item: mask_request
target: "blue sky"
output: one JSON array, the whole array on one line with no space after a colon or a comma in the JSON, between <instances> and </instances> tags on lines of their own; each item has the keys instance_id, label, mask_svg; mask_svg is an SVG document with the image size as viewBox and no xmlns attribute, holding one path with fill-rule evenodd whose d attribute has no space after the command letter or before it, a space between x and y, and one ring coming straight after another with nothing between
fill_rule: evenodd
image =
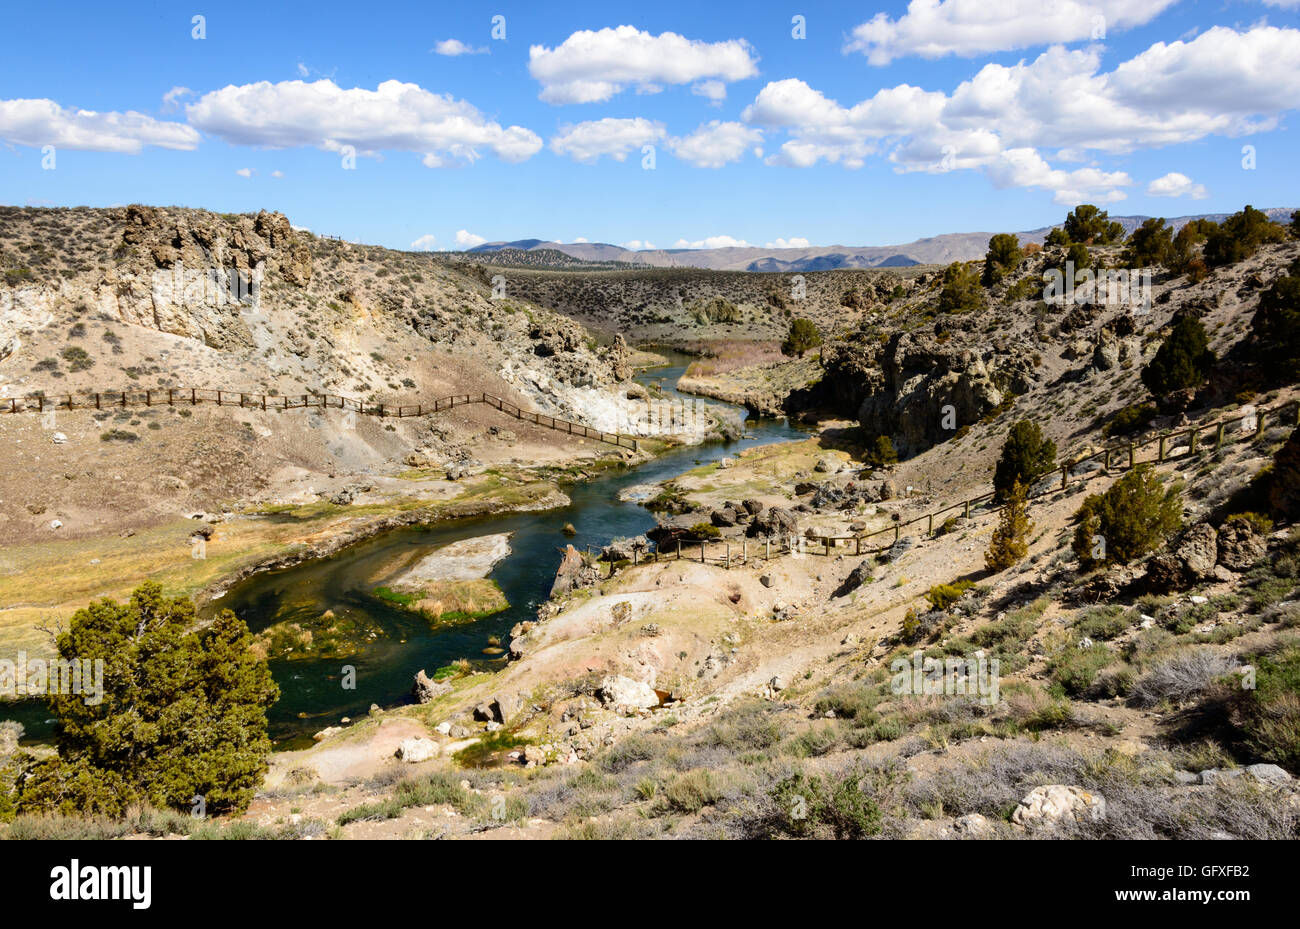
<instances>
[{"instance_id":1,"label":"blue sky","mask_svg":"<svg viewBox=\"0 0 1300 929\"><path fill-rule=\"evenodd\" d=\"M199 3L109 7L101 4L10 5L0 77L0 202L18 205L178 204L228 212L275 209L314 231L396 247L455 248L464 243L529 237L645 244L893 244L943 232L1021 230L1058 221L1075 201L1100 202L1114 214L1178 215L1262 206L1300 206L1300 142L1290 127L1300 102L1300 0L930 0L913 4L745 3L563 4ZM462 54L439 54L439 42L462 42ZM806 39L792 37L794 15L804 18ZM206 38L193 38L195 14L203 15ZM654 169L642 167L645 144L654 146ZM1254 146L1254 168L1242 167L1245 145ZM356 150L355 169L344 169L346 145ZM504 17L505 39L491 35L497 15ZM54 168L45 169L44 145L53 145Z\"/></svg>"}]
</instances>

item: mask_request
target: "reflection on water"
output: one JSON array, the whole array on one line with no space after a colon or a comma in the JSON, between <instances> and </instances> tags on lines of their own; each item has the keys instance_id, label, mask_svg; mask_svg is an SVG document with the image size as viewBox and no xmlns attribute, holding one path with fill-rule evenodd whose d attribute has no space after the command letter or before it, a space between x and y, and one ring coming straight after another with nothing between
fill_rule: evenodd
<instances>
[{"instance_id":1,"label":"reflection on water","mask_svg":"<svg viewBox=\"0 0 1300 929\"><path fill-rule=\"evenodd\" d=\"M405 702L418 669L432 670L464 658L483 668L500 668L505 660L483 655L493 635L505 643L510 629L521 620L535 619L537 606L547 598L565 544L596 548L617 537L643 533L654 525L654 517L640 505L617 499L624 487L668 479L702 462L713 461L748 447L799 438L804 434L781 420L750 420L746 439L682 448L637 467L611 472L596 480L564 488L572 502L566 507L539 513L512 514L396 530L358 544L331 557L276 572L257 575L235 586L209 609L232 608L256 633L282 621L315 622L327 609L369 631L348 658L325 660L310 658L271 661L272 674L281 688L281 698L269 711L272 735L280 748L306 744L310 734L345 717L364 716L372 702L387 707ZM495 533L511 533L511 552L491 573L511 605L506 611L472 622L437 627L374 596L369 580L398 555L427 551L461 539ZM666 395L680 397L673 386L690 359L676 355L670 365L638 373L641 383L660 382ZM0 718L18 718L28 727L28 737L49 734L46 710L29 704L14 714L0 708ZM347 665L355 667L355 689L343 689ZM561 531L566 522L572 524L577 534L569 539Z\"/></svg>"}]
</instances>

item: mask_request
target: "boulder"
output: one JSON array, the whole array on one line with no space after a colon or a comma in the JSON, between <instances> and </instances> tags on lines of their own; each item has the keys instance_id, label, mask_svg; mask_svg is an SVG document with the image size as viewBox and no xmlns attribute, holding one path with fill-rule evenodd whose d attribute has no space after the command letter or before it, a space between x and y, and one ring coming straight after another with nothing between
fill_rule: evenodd
<instances>
[{"instance_id":1,"label":"boulder","mask_svg":"<svg viewBox=\"0 0 1300 929\"><path fill-rule=\"evenodd\" d=\"M1292 778L1288 772L1276 764L1267 764L1262 763L1246 766L1245 772L1259 782L1271 784L1289 784Z\"/></svg>"},{"instance_id":2,"label":"boulder","mask_svg":"<svg viewBox=\"0 0 1300 929\"><path fill-rule=\"evenodd\" d=\"M1250 520L1242 516L1235 516L1220 525L1217 536L1218 563L1230 570L1241 571L1251 567L1267 553L1267 540L1263 533L1259 532Z\"/></svg>"},{"instance_id":3,"label":"boulder","mask_svg":"<svg viewBox=\"0 0 1300 929\"><path fill-rule=\"evenodd\" d=\"M420 704L425 704L440 696L450 693L453 688L448 684L436 681L428 677L422 668L415 676L412 692L413 698Z\"/></svg>"},{"instance_id":4,"label":"boulder","mask_svg":"<svg viewBox=\"0 0 1300 929\"><path fill-rule=\"evenodd\" d=\"M1218 559L1217 532L1211 525L1203 523L1194 527L1185 534L1177 550L1178 557L1188 574L1196 580L1213 578L1213 570Z\"/></svg>"},{"instance_id":5,"label":"boulder","mask_svg":"<svg viewBox=\"0 0 1300 929\"><path fill-rule=\"evenodd\" d=\"M522 702L518 697L512 694L498 694L491 702L490 706L498 722L506 723L522 709Z\"/></svg>"},{"instance_id":6,"label":"boulder","mask_svg":"<svg viewBox=\"0 0 1300 929\"><path fill-rule=\"evenodd\" d=\"M589 586L599 581L599 568L594 565L588 565L579 551L573 545L567 545L551 589L551 598L557 597L577 589Z\"/></svg>"},{"instance_id":7,"label":"boulder","mask_svg":"<svg viewBox=\"0 0 1300 929\"><path fill-rule=\"evenodd\" d=\"M1102 821L1106 816L1106 801L1103 797L1076 786L1058 785L1047 785L1034 788L1022 800L1012 814L1012 823L1029 828L1052 828L1064 822Z\"/></svg>"},{"instance_id":8,"label":"boulder","mask_svg":"<svg viewBox=\"0 0 1300 929\"><path fill-rule=\"evenodd\" d=\"M973 838L991 836L996 833L996 827L992 822L982 815L977 813L971 813L957 818L953 823L953 831L957 834Z\"/></svg>"},{"instance_id":9,"label":"boulder","mask_svg":"<svg viewBox=\"0 0 1300 929\"><path fill-rule=\"evenodd\" d=\"M634 708L650 708L659 705L659 697L650 685L621 675L606 676L601 682L599 690L599 697L606 706Z\"/></svg>"},{"instance_id":10,"label":"boulder","mask_svg":"<svg viewBox=\"0 0 1300 929\"><path fill-rule=\"evenodd\" d=\"M772 507L756 514L747 529L747 534L752 537L767 536L784 536L794 533L797 529L798 521L794 514L791 510L781 507Z\"/></svg>"},{"instance_id":11,"label":"boulder","mask_svg":"<svg viewBox=\"0 0 1300 929\"><path fill-rule=\"evenodd\" d=\"M400 742L394 756L405 763L419 763L434 757L438 754L439 746L431 740L422 738L407 738Z\"/></svg>"},{"instance_id":12,"label":"boulder","mask_svg":"<svg viewBox=\"0 0 1300 929\"><path fill-rule=\"evenodd\" d=\"M840 462L837 460L828 456L819 460L815 466L814 470L820 473L836 474L840 469Z\"/></svg>"},{"instance_id":13,"label":"boulder","mask_svg":"<svg viewBox=\"0 0 1300 929\"><path fill-rule=\"evenodd\" d=\"M733 510L726 508L711 511L710 517L710 521L713 526L720 528L728 528L733 527L737 524L736 516Z\"/></svg>"},{"instance_id":14,"label":"boulder","mask_svg":"<svg viewBox=\"0 0 1300 929\"><path fill-rule=\"evenodd\" d=\"M741 503L745 510L752 516L757 516L763 511L764 506L760 501L753 499L746 499Z\"/></svg>"},{"instance_id":15,"label":"boulder","mask_svg":"<svg viewBox=\"0 0 1300 929\"><path fill-rule=\"evenodd\" d=\"M834 592L833 596L842 597L856 590L872 578L872 561L868 558L860 562L847 576L838 589Z\"/></svg>"}]
</instances>

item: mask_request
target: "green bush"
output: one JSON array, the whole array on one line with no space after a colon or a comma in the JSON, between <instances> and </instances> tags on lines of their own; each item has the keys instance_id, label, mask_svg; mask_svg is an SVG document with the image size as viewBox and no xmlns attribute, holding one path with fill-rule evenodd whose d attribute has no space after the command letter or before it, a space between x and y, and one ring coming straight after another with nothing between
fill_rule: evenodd
<instances>
[{"instance_id":1,"label":"green bush","mask_svg":"<svg viewBox=\"0 0 1300 929\"><path fill-rule=\"evenodd\" d=\"M1079 635L1096 640L1108 640L1118 637L1130 627L1124 607L1114 604L1089 608L1076 620L1074 626Z\"/></svg>"},{"instance_id":2,"label":"green bush","mask_svg":"<svg viewBox=\"0 0 1300 929\"><path fill-rule=\"evenodd\" d=\"M1135 267L1144 267L1154 265L1169 265L1173 255L1173 230L1165 224L1165 218L1148 218L1129 237L1124 259L1129 264Z\"/></svg>"},{"instance_id":3,"label":"green bush","mask_svg":"<svg viewBox=\"0 0 1300 929\"><path fill-rule=\"evenodd\" d=\"M1033 422L1024 420L1013 425L1004 443L1000 458L995 469L993 484L997 502L1005 502L1014 484L1018 482L1028 489L1033 481L1055 468L1056 446L1052 440L1045 439L1039 426Z\"/></svg>"},{"instance_id":4,"label":"green bush","mask_svg":"<svg viewBox=\"0 0 1300 929\"><path fill-rule=\"evenodd\" d=\"M985 295L980 283L980 276L968 263L954 262L945 269L942 286L937 305L937 312L957 314L982 310L985 305Z\"/></svg>"},{"instance_id":5,"label":"green bush","mask_svg":"<svg viewBox=\"0 0 1300 929\"><path fill-rule=\"evenodd\" d=\"M1162 398L1175 391L1199 387L1203 384L1216 361L1216 356L1208 347L1208 337L1202 323L1192 316L1179 315L1171 332L1161 345L1151 362L1142 371L1142 381L1156 398Z\"/></svg>"},{"instance_id":6,"label":"green bush","mask_svg":"<svg viewBox=\"0 0 1300 929\"><path fill-rule=\"evenodd\" d=\"M61 693L49 698L57 723L58 759L38 766L24 782L18 799L21 812L79 810L120 814L125 806L139 799L159 807L190 809L196 796L203 797L208 813L244 810L266 771L271 744L267 734L266 708L280 695L264 662L251 652L252 638L244 622L226 609L200 629L192 601L167 598L153 582L140 586L125 605L105 598L74 614L56 645L63 660L104 661L102 701L87 703L85 694Z\"/></svg>"},{"instance_id":7,"label":"green bush","mask_svg":"<svg viewBox=\"0 0 1300 929\"><path fill-rule=\"evenodd\" d=\"M1291 264L1287 274L1280 277L1261 295L1258 308L1252 320L1252 332L1260 352L1260 360L1266 364L1270 375L1286 382L1300 380L1300 259Z\"/></svg>"},{"instance_id":8,"label":"green bush","mask_svg":"<svg viewBox=\"0 0 1300 929\"><path fill-rule=\"evenodd\" d=\"M1256 687L1252 690L1242 689L1236 692L1231 717L1249 751L1263 761L1277 764L1296 774L1300 774L1300 647L1293 645L1271 655L1261 656L1256 663Z\"/></svg>"},{"instance_id":9,"label":"green bush","mask_svg":"<svg viewBox=\"0 0 1300 929\"><path fill-rule=\"evenodd\" d=\"M1123 234L1122 224L1108 220L1108 213L1091 204L1080 204L1068 214L1064 222L1062 229L1069 242L1100 245L1110 244L1119 240Z\"/></svg>"},{"instance_id":10,"label":"green bush","mask_svg":"<svg viewBox=\"0 0 1300 929\"><path fill-rule=\"evenodd\" d=\"M797 773L777 783L770 796L775 808L775 825L778 831L794 836L845 839L859 839L879 835L883 830L884 813L875 793L892 791L899 777L890 770L854 770L824 778Z\"/></svg>"},{"instance_id":11,"label":"green bush","mask_svg":"<svg viewBox=\"0 0 1300 929\"><path fill-rule=\"evenodd\" d=\"M1075 515L1078 522L1072 548L1085 569L1105 564L1126 564L1156 549L1181 528L1183 503L1181 483L1166 486L1150 463L1141 463L1126 474L1104 493L1089 495ZM1104 541L1104 557L1094 557L1095 536Z\"/></svg>"},{"instance_id":12,"label":"green bush","mask_svg":"<svg viewBox=\"0 0 1300 929\"><path fill-rule=\"evenodd\" d=\"M983 269L982 282L986 287L997 283L1007 274L1015 270L1024 257L1016 234L995 234L989 241Z\"/></svg>"},{"instance_id":13,"label":"green bush","mask_svg":"<svg viewBox=\"0 0 1300 929\"><path fill-rule=\"evenodd\" d=\"M822 344L822 337L814 322L805 318L795 318L790 324L787 336L781 346L781 350L784 355L802 357L808 351Z\"/></svg>"},{"instance_id":14,"label":"green bush","mask_svg":"<svg viewBox=\"0 0 1300 929\"><path fill-rule=\"evenodd\" d=\"M968 580L962 579L950 584L940 584L932 586L925 596L933 610L946 610L957 602L974 584Z\"/></svg>"},{"instance_id":15,"label":"green bush","mask_svg":"<svg viewBox=\"0 0 1300 929\"><path fill-rule=\"evenodd\" d=\"M1104 434L1108 437L1131 435L1142 431L1157 417L1158 411L1155 405L1151 403L1136 403L1125 407L1118 411L1104 429Z\"/></svg>"},{"instance_id":16,"label":"green bush","mask_svg":"<svg viewBox=\"0 0 1300 929\"><path fill-rule=\"evenodd\" d=\"M1233 264L1251 257L1262 244L1282 241L1285 234L1283 227L1270 221L1264 213L1247 204L1242 211L1230 216L1208 233L1204 249L1204 259L1210 267L1219 267Z\"/></svg>"},{"instance_id":17,"label":"green bush","mask_svg":"<svg viewBox=\"0 0 1300 929\"><path fill-rule=\"evenodd\" d=\"M886 467L898 463L898 456L891 439L888 435L881 435L876 438L871 450L867 457L867 463L873 467Z\"/></svg>"},{"instance_id":18,"label":"green bush","mask_svg":"<svg viewBox=\"0 0 1300 929\"><path fill-rule=\"evenodd\" d=\"M1115 660L1115 654L1104 645L1095 643L1090 647L1082 648L1075 644L1068 645L1049 662L1049 670L1055 688L1069 696L1083 696L1092 686L1100 671Z\"/></svg>"}]
</instances>

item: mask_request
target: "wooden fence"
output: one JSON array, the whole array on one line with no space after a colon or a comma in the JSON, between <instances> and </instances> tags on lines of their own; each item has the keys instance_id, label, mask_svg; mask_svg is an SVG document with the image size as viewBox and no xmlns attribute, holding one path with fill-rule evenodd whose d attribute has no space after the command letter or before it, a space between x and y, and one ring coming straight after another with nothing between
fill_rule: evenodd
<instances>
[{"instance_id":1,"label":"wooden fence","mask_svg":"<svg viewBox=\"0 0 1300 929\"><path fill-rule=\"evenodd\" d=\"M483 403L519 420L575 436L595 439L603 443L639 450L638 440L616 433L609 433L544 414L524 410L515 404L485 393L452 395L426 403L409 405L372 403L332 394L306 394L290 396L272 396L219 389L177 388L161 388L90 393L52 397L41 395L0 401L0 414L87 409L104 410L145 407L198 405L204 403L268 411L300 409L336 409L381 417L405 418L426 416L468 404Z\"/></svg>"},{"instance_id":2,"label":"wooden fence","mask_svg":"<svg viewBox=\"0 0 1300 929\"><path fill-rule=\"evenodd\" d=\"M843 536L822 536L760 540L677 542L674 550L663 552L633 553L633 562L684 559L730 568L754 560L793 555L871 554L886 551L900 540L903 529L925 522L927 537L934 537L936 522L942 528L944 516L959 513L966 518L983 506L987 512L998 512L1002 507L988 508L996 495L991 491L907 520L900 520L878 530ZM1177 431L1112 445L1072 460L1059 468L1060 484L1029 495L1030 501L1068 489L1072 481L1083 484L1099 476L1130 469L1141 463L1158 463L1196 456L1207 448L1218 449L1227 443L1260 437L1270 421L1286 422L1283 412L1294 407L1288 421L1300 426L1300 400L1289 400L1276 406L1236 418L1195 425ZM1230 430L1230 426L1247 424L1253 415L1255 428ZM872 547L871 540L881 536L891 536L885 543ZM1155 449L1155 456L1141 458L1143 449ZM1099 467L1083 469L1086 462L1099 461ZM1039 477L1034 484L1039 485L1056 470ZM1202 436L1210 436L1212 441L1201 442Z\"/></svg>"}]
</instances>

